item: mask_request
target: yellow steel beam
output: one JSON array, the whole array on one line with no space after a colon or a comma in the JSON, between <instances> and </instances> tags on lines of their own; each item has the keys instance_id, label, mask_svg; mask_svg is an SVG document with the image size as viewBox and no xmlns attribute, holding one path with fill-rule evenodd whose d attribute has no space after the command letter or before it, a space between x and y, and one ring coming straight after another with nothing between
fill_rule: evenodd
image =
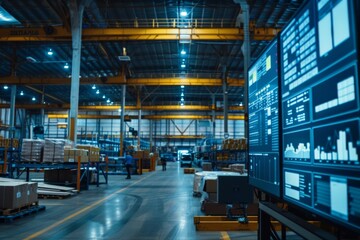
<instances>
[{"instance_id":1,"label":"yellow steel beam","mask_svg":"<svg viewBox=\"0 0 360 240\"><path fill-rule=\"evenodd\" d=\"M182 106L178 105L167 105L169 106L164 105L160 106L155 106L155 105L153 106L142 106L141 110L156 111L167 111L165 110L172 111L172 110L176 111L178 110L183 111L187 110L188 111L209 111L211 110L211 106L192 105L186 105Z\"/></svg>"},{"instance_id":2,"label":"yellow steel beam","mask_svg":"<svg viewBox=\"0 0 360 240\"><path fill-rule=\"evenodd\" d=\"M96 78L80 78L80 84L89 84L106 85L123 84L130 85L165 86L178 86L182 85L189 86L222 86L222 80L217 78L129 78L125 80L125 76L114 76L116 77ZM71 85L71 78L44 78L22 77L9 76L7 77L0 77L0 84L15 84L37 85L41 84L52 85ZM228 80L228 86L244 86L244 79L236 79L232 78Z\"/></svg>"},{"instance_id":3,"label":"yellow steel beam","mask_svg":"<svg viewBox=\"0 0 360 240\"><path fill-rule=\"evenodd\" d=\"M13 84L18 85L16 84L29 85L40 85L38 84L45 85L70 85L71 83L71 78L44 78L22 77L9 76L5 77L1 77L0 80L0 84ZM80 80L80 84L94 84L103 85L110 84L108 85L117 84L124 84L126 83L125 78L124 76L114 76L116 77L98 78L81 78Z\"/></svg>"},{"instance_id":4,"label":"yellow steel beam","mask_svg":"<svg viewBox=\"0 0 360 240\"><path fill-rule=\"evenodd\" d=\"M41 94L50 98L60 103L64 104L65 102L60 99L57 98L49 94L45 93L45 92L38 89L30 86L25 86L29 89L31 89L31 90Z\"/></svg>"},{"instance_id":5,"label":"yellow steel beam","mask_svg":"<svg viewBox=\"0 0 360 240\"><path fill-rule=\"evenodd\" d=\"M186 29L180 28L108 28L104 29L100 28L93 28L89 29L83 29L82 36L82 41L108 41L131 40L143 41L146 40L204 40L243 40L244 36L244 32L243 29L237 28L190 28ZM71 41L71 33L63 27L54 27L54 33L50 34L46 33L43 28L0 28L0 41ZM251 36L252 40L272 40L280 30L279 28L261 28L251 27Z\"/></svg>"},{"instance_id":6,"label":"yellow steel beam","mask_svg":"<svg viewBox=\"0 0 360 240\"><path fill-rule=\"evenodd\" d=\"M212 111L212 106L192 105L186 105L182 106L176 105L167 105L157 106L141 106L141 110L148 111ZM70 109L70 104L16 104L16 109L38 109L57 110L61 109L62 110L66 110ZM102 106L83 106L79 105L79 110L98 111L116 111L120 109L120 105ZM245 107L239 106L230 106L228 110L237 111L243 111ZM125 111L130 111L139 110L138 106L125 106ZM10 104L4 103L0 103L0 108L10 108ZM222 111L222 108L215 108L216 111ZM217 117L220 118L221 116Z\"/></svg>"},{"instance_id":7,"label":"yellow steel beam","mask_svg":"<svg viewBox=\"0 0 360 240\"><path fill-rule=\"evenodd\" d=\"M207 119L211 120L211 116L197 115L145 115L141 117L144 119L158 120L171 119L176 120L183 119L187 119L191 120L196 119L200 120ZM78 119L120 119L120 116L116 115L90 115L80 114L79 116L78 114ZM57 119L67 119L69 115L65 114L48 114L48 118ZM244 116L240 115L229 115L229 120L244 120ZM132 116L126 116L127 119L138 119L138 116L134 116L130 115ZM217 116L216 119L223 119L223 116Z\"/></svg>"},{"instance_id":8,"label":"yellow steel beam","mask_svg":"<svg viewBox=\"0 0 360 240\"><path fill-rule=\"evenodd\" d=\"M229 113L228 118L230 120L245 120L245 116L243 114L239 115L230 115ZM215 119L224 119L224 116L216 116Z\"/></svg>"},{"instance_id":9,"label":"yellow steel beam","mask_svg":"<svg viewBox=\"0 0 360 240\"><path fill-rule=\"evenodd\" d=\"M148 111L208 111L212 110L212 106L194 105L186 105L182 106L178 105L166 105L158 106L154 105L152 106L141 106L141 110ZM21 109L38 109L57 110L61 109L62 110L66 110L70 109L70 104L16 104L16 108ZM79 105L79 110L100 111L115 111L120 109L120 105L116 105L92 106L83 106ZM125 111L135 110L139 110L139 107L135 106L125 106ZM243 107L231 106L228 110L241 111L244 109ZM0 103L0 108L10 108L10 104L4 103ZM222 108L216 108L215 111L222 111Z\"/></svg>"},{"instance_id":10,"label":"yellow steel beam","mask_svg":"<svg viewBox=\"0 0 360 240\"><path fill-rule=\"evenodd\" d=\"M239 221L230 220L225 217L219 216L195 216L194 219L194 223L197 231L254 231L258 229L258 221L256 216L248 216L248 223L239 223ZM281 224L277 221L271 221L272 226L278 231L281 230Z\"/></svg>"}]
</instances>

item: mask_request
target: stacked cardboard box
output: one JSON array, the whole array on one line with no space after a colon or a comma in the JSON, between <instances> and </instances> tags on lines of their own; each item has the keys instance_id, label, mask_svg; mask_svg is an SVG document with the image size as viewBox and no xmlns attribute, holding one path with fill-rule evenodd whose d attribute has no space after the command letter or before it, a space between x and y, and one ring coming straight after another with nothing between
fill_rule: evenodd
<instances>
[{"instance_id":1,"label":"stacked cardboard box","mask_svg":"<svg viewBox=\"0 0 360 240\"><path fill-rule=\"evenodd\" d=\"M1 137L0 140L0 147L5 148L10 148L8 147L14 148L18 148L19 146L19 140L14 138L9 139Z\"/></svg>"},{"instance_id":2,"label":"stacked cardboard box","mask_svg":"<svg viewBox=\"0 0 360 240\"><path fill-rule=\"evenodd\" d=\"M64 160L64 148L68 146L71 146L71 142L67 140L59 139L45 139L44 151L43 162L63 162Z\"/></svg>"},{"instance_id":3,"label":"stacked cardboard box","mask_svg":"<svg viewBox=\"0 0 360 240\"><path fill-rule=\"evenodd\" d=\"M210 178L205 180L204 190L208 195L207 201L210 202L217 202L217 178Z\"/></svg>"},{"instance_id":4,"label":"stacked cardboard box","mask_svg":"<svg viewBox=\"0 0 360 240\"><path fill-rule=\"evenodd\" d=\"M36 139L38 140L30 139L23 139L22 146L21 155L21 159L22 161L26 161L41 162L42 160L42 152L44 144L44 140Z\"/></svg>"},{"instance_id":5,"label":"stacked cardboard box","mask_svg":"<svg viewBox=\"0 0 360 240\"><path fill-rule=\"evenodd\" d=\"M247 149L246 138L242 138L238 139L227 139L223 140L222 147L223 150L245 150Z\"/></svg>"},{"instance_id":6,"label":"stacked cardboard box","mask_svg":"<svg viewBox=\"0 0 360 240\"><path fill-rule=\"evenodd\" d=\"M69 149L65 148L64 151L64 162L77 163L78 161L79 156L80 158L80 162L85 163L89 161L88 152L87 150L81 149Z\"/></svg>"},{"instance_id":7,"label":"stacked cardboard box","mask_svg":"<svg viewBox=\"0 0 360 240\"><path fill-rule=\"evenodd\" d=\"M203 172L204 171L212 171L212 163L203 162L202 165Z\"/></svg>"},{"instance_id":8,"label":"stacked cardboard box","mask_svg":"<svg viewBox=\"0 0 360 240\"><path fill-rule=\"evenodd\" d=\"M37 197L37 183L10 182L0 182L0 209L11 209L20 208L24 206L28 205L32 203L37 202L38 198Z\"/></svg>"},{"instance_id":9,"label":"stacked cardboard box","mask_svg":"<svg viewBox=\"0 0 360 240\"><path fill-rule=\"evenodd\" d=\"M76 145L76 148L79 149L87 150L88 156L89 161L91 162L95 162L100 161L100 148L97 147L92 145L81 145L80 144Z\"/></svg>"}]
</instances>

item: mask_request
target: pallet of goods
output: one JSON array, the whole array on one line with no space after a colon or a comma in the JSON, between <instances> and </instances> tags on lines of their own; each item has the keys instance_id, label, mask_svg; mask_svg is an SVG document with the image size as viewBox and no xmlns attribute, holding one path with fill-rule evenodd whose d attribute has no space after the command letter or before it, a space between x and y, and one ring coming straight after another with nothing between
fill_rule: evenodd
<instances>
[{"instance_id":1,"label":"pallet of goods","mask_svg":"<svg viewBox=\"0 0 360 240\"><path fill-rule=\"evenodd\" d=\"M44 147L44 151L43 162L49 162L60 163L64 162L64 148L72 146L72 142L68 140L60 139L45 139Z\"/></svg>"},{"instance_id":2,"label":"pallet of goods","mask_svg":"<svg viewBox=\"0 0 360 240\"><path fill-rule=\"evenodd\" d=\"M44 140L38 139L23 139L21 151L21 159L22 161L33 162L41 162L42 160L42 152L44 145Z\"/></svg>"},{"instance_id":3,"label":"pallet of goods","mask_svg":"<svg viewBox=\"0 0 360 240\"><path fill-rule=\"evenodd\" d=\"M37 183L32 182L8 181L0 182L0 219L6 221L11 221L16 218L36 212L40 210L44 210L46 208L43 206L39 206L38 201L38 196L37 191L38 187Z\"/></svg>"}]
</instances>

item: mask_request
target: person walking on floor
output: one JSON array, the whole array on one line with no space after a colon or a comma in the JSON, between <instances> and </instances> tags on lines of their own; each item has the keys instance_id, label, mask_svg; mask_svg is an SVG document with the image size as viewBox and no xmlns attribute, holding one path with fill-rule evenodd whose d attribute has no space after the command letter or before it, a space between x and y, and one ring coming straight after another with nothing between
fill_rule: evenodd
<instances>
[{"instance_id":1,"label":"person walking on floor","mask_svg":"<svg viewBox=\"0 0 360 240\"><path fill-rule=\"evenodd\" d=\"M162 170L162 171L166 171L166 167L167 161L166 163L166 158L161 158Z\"/></svg>"},{"instance_id":2,"label":"person walking on floor","mask_svg":"<svg viewBox=\"0 0 360 240\"><path fill-rule=\"evenodd\" d=\"M131 170L133 163L133 158L131 152L127 152L125 158L125 165L127 173L127 175L126 179L131 179Z\"/></svg>"}]
</instances>

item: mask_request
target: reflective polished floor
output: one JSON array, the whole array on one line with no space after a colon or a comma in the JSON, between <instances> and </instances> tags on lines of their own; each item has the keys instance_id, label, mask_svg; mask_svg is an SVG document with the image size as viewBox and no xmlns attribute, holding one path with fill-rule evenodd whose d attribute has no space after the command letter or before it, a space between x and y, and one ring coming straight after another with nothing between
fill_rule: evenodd
<instances>
[{"instance_id":1,"label":"reflective polished floor","mask_svg":"<svg viewBox=\"0 0 360 240\"><path fill-rule=\"evenodd\" d=\"M0 223L0 239L106 239L132 239L136 240L155 239L224 239L224 232L197 232L193 223L193 216L204 215L200 210L200 199L193 196L193 174L184 174L178 162L170 162L167 167L167 171L162 171L159 165L155 172L145 173L141 175L133 175L130 180L126 180L124 176L110 176L108 185L103 184L98 187L91 185L89 190L83 191L75 196L64 199L40 199L40 205L45 205L47 210L15 220L11 223ZM227 232L225 236L229 239L257 239L256 232Z\"/></svg>"}]
</instances>

